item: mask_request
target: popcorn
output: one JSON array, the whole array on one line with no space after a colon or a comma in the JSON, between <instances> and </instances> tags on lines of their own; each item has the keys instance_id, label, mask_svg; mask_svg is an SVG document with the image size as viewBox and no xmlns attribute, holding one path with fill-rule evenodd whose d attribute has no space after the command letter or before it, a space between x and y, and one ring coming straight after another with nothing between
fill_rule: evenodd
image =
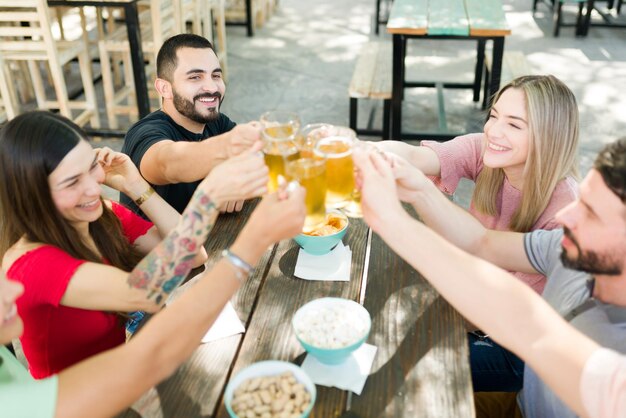
<instances>
[{"instance_id":1,"label":"popcorn","mask_svg":"<svg viewBox=\"0 0 626 418\"><path fill-rule=\"evenodd\" d=\"M297 323L294 324L295 331L302 340L315 347L327 349L336 349L346 347L355 343L367 333L368 329L368 325L360 315L356 315L353 309L346 305L342 304L335 304L326 306L312 307L303 312Z\"/></svg>"}]
</instances>

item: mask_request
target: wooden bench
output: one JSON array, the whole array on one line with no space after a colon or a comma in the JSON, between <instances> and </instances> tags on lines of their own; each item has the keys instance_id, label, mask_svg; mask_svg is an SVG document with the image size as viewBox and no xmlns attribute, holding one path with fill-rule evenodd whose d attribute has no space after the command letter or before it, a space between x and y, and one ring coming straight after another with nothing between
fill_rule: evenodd
<instances>
[{"instance_id":1,"label":"wooden bench","mask_svg":"<svg viewBox=\"0 0 626 418\"><path fill-rule=\"evenodd\" d=\"M355 67L349 89L350 105L350 114L349 125L358 135L381 135L383 139L389 139L390 128L389 124L390 118L390 101L392 93L392 44L388 41L373 41L364 45ZM358 99L383 99L383 122L382 130L371 129L371 116L367 129L359 129L357 123Z\"/></svg>"},{"instance_id":2,"label":"wooden bench","mask_svg":"<svg viewBox=\"0 0 626 418\"><path fill-rule=\"evenodd\" d=\"M500 87L501 87L517 77L528 75L533 73L524 53L516 50L510 50L504 52L502 65ZM490 54L485 54L483 103L482 104L483 110L487 106L490 99L488 96L488 92L489 80L492 66Z\"/></svg>"}]
</instances>

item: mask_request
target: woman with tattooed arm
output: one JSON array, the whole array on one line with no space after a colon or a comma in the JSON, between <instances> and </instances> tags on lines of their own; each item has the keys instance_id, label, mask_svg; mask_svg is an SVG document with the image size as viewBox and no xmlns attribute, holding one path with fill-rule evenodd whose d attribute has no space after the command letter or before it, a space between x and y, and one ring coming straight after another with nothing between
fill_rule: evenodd
<instances>
[{"instance_id":1,"label":"woman with tattooed arm","mask_svg":"<svg viewBox=\"0 0 626 418\"><path fill-rule=\"evenodd\" d=\"M16 303L25 325L21 341L33 378L45 378L92 356L120 345L125 342L125 332L119 312L145 311L157 312L197 261L199 252L218 214L217 208L223 202L250 198L264 193L267 182L267 170L262 159L253 150L223 163L206 178L182 217L170 208L149 186L126 156L109 150L93 150L78 127L63 117L46 112L32 112L14 118L0 131L0 218L2 222L0 249L3 270L8 278L21 283L25 293ZM120 190L134 199L153 220L158 230L120 205L101 199L102 183ZM170 232L162 242L161 231Z\"/></svg>"}]
</instances>

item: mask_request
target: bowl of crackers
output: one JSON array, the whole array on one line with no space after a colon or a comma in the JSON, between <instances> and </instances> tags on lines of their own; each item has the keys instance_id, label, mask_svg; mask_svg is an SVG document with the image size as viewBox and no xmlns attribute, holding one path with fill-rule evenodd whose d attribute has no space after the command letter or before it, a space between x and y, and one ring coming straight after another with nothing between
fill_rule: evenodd
<instances>
[{"instance_id":1,"label":"bowl of crackers","mask_svg":"<svg viewBox=\"0 0 626 418\"><path fill-rule=\"evenodd\" d=\"M328 253L342 240L346 233L349 223L347 217L342 213L334 211L327 213L325 223L309 231L304 232L293 238L303 250L308 253L314 255L323 255Z\"/></svg>"}]
</instances>

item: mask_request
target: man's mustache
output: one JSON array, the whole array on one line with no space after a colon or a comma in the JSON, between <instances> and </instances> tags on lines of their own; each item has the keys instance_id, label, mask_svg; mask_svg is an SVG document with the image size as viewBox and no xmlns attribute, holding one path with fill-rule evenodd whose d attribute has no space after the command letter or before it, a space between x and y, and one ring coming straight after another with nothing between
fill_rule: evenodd
<instances>
[{"instance_id":1,"label":"man's mustache","mask_svg":"<svg viewBox=\"0 0 626 418\"><path fill-rule=\"evenodd\" d=\"M217 92L213 93L206 93L200 94L194 97L194 101L205 98L216 98L220 101L222 97L221 93Z\"/></svg>"}]
</instances>

